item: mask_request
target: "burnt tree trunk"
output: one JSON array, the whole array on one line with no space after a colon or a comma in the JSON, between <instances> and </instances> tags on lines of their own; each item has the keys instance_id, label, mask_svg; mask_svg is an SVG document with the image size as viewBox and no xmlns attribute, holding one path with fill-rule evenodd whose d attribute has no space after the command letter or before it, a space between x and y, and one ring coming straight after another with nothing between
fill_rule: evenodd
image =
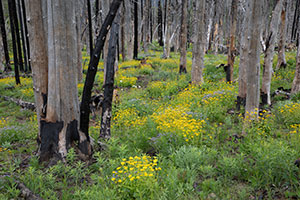
<instances>
[{"instance_id":1,"label":"burnt tree trunk","mask_svg":"<svg viewBox=\"0 0 300 200\"><path fill-rule=\"evenodd\" d=\"M107 140L110 139L111 135L110 129L111 125L112 108L112 104L114 85L114 72L115 74L114 68L116 57L116 47L118 38L119 30L118 17L117 17L114 22L111 29L110 33L109 48L108 54L106 75L104 86L104 98L102 106L101 122L100 137Z\"/></svg>"},{"instance_id":2,"label":"burnt tree trunk","mask_svg":"<svg viewBox=\"0 0 300 200\"><path fill-rule=\"evenodd\" d=\"M0 0L0 25L2 37L2 39L4 51L6 65L4 71L10 71L12 70L10 65L10 61L8 47L6 31L5 26L5 22L4 15L3 11L2 0Z\"/></svg>"},{"instance_id":3,"label":"burnt tree trunk","mask_svg":"<svg viewBox=\"0 0 300 200\"><path fill-rule=\"evenodd\" d=\"M21 0L22 10L23 17L24 23L24 30L26 45L27 52L28 66L29 72L31 72L31 67L30 52L30 47L29 40L28 31L27 24L26 13L26 9L24 0Z\"/></svg>"},{"instance_id":4,"label":"burnt tree trunk","mask_svg":"<svg viewBox=\"0 0 300 200\"><path fill-rule=\"evenodd\" d=\"M16 35L15 28L14 23L15 25L13 14L13 1L8 0L9 15L11 31L12 41L13 52L14 68L16 84L20 84L19 69L18 55L16 41Z\"/></svg>"},{"instance_id":5,"label":"burnt tree trunk","mask_svg":"<svg viewBox=\"0 0 300 200\"><path fill-rule=\"evenodd\" d=\"M143 45L144 53L148 53L149 44L150 40L149 33L149 11L150 13L149 7L151 6L149 6L151 2L150 0L145 0L144 16L144 20L143 35Z\"/></svg>"},{"instance_id":6,"label":"burnt tree trunk","mask_svg":"<svg viewBox=\"0 0 300 200\"><path fill-rule=\"evenodd\" d=\"M93 55L91 58L88 69L85 82L83 91L81 104L80 109L80 130L82 131L88 136L89 123L90 107L90 103L92 90L95 78L97 71L97 67L99 62L100 56L103 50L103 48L106 38L106 36L110 28L115 17L119 7L123 0L114 0L111 4L110 9L103 23L97 39L95 47L93 51Z\"/></svg>"},{"instance_id":7,"label":"burnt tree trunk","mask_svg":"<svg viewBox=\"0 0 300 200\"><path fill-rule=\"evenodd\" d=\"M299 26L300 16L300 0L296 0L296 6L295 10L293 23L292 28L291 40L294 41L296 41L297 37L297 31L299 27L297 26Z\"/></svg>"},{"instance_id":8,"label":"burnt tree trunk","mask_svg":"<svg viewBox=\"0 0 300 200\"><path fill-rule=\"evenodd\" d=\"M23 19L22 11L21 10L21 4L20 0L18 0L17 4L19 20L20 24L21 36L22 44L24 59L24 64L25 68L24 70L25 72L29 72L28 61L27 57L26 44L24 32L25 32L24 30L23 21L26 19Z\"/></svg>"},{"instance_id":9,"label":"burnt tree trunk","mask_svg":"<svg viewBox=\"0 0 300 200\"><path fill-rule=\"evenodd\" d=\"M162 11L161 0L158 0L158 9L157 13L158 29L158 42L160 46L163 46L163 26Z\"/></svg>"},{"instance_id":10,"label":"burnt tree trunk","mask_svg":"<svg viewBox=\"0 0 300 200\"><path fill-rule=\"evenodd\" d=\"M133 59L138 59L138 5L137 0L134 0L133 5L134 3L134 48Z\"/></svg>"},{"instance_id":11,"label":"burnt tree trunk","mask_svg":"<svg viewBox=\"0 0 300 200\"><path fill-rule=\"evenodd\" d=\"M93 50L93 33L92 22L91 9L91 5L90 0L87 0L87 6L88 14L88 18L89 34L89 44L90 50L89 48L90 54L90 56L92 56Z\"/></svg>"},{"instance_id":12,"label":"burnt tree trunk","mask_svg":"<svg viewBox=\"0 0 300 200\"><path fill-rule=\"evenodd\" d=\"M12 10L12 15L14 19L13 21L14 23L15 34L18 56L18 60L19 68L21 72L24 72L23 62L22 53L21 40L20 36L19 25L17 13L17 9L15 0L11 0Z\"/></svg>"},{"instance_id":13,"label":"burnt tree trunk","mask_svg":"<svg viewBox=\"0 0 300 200\"><path fill-rule=\"evenodd\" d=\"M89 137L79 130L79 104L77 86L78 79L77 74L77 60L78 52L77 43L78 35L76 34L76 4L68 0L51 0L47 1L47 11L42 8L41 1L37 0L28 0L28 4L30 24L30 33L32 48L32 53L35 95L38 100L37 105L40 127L38 139L40 161L57 160L65 160L68 151L71 147L76 145L80 158L87 159L92 153ZM47 12L47 30L43 29L43 20L42 15Z\"/></svg>"},{"instance_id":14,"label":"burnt tree trunk","mask_svg":"<svg viewBox=\"0 0 300 200\"><path fill-rule=\"evenodd\" d=\"M187 0L182 0L182 6L181 21L180 38L180 65L179 72L180 74L185 73L187 73L186 64L187 66Z\"/></svg>"},{"instance_id":15,"label":"burnt tree trunk","mask_svg":"<svg viewBox=\"0 0 300 200\"><path fill-rule=\"evenodd\" d=\"M235 39L237 23L237 5L238 1L236 0L232 0L231 11L231 18L230 35L230 42L228 54L228 65L227 70L229 70L228 74L230 75L225 77L227 77L227 79L226 81L230 83L233 81L233 73L235 57Z\"/></svg>"},{"instance_id":16,"label":"burnt tree trunk","mask_svg":"<svg viewBox=\"0 0 300 200\"><path fill-rule=\"evenodd\" d=\"M121 50L122 57L122 61L125 61L127 56L125 46L125 19L126 11L125 2L122 3L121 21L121 25L120 30L121 28L120 32L121 32L120 36Z\"/></svg>"}]
</instances>

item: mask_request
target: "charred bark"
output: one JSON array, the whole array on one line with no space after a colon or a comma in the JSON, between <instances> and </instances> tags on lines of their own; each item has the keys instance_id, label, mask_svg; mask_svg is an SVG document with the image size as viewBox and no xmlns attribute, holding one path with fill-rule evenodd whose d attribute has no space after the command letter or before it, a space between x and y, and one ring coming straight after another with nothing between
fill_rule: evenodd
<instances>
[{"instance_id":1,"label":"charred bark","mask_svg":"<svg viewBox=\"0 0 300 200\"><path fill-rule=\"evenodd\" d=\"M28 67L30 73L32 69L31 68L30 52L30 46L29 41L28 30L27 26L26 13L25 3L24 0L21 0L22 4L21 2L22 6L22 11L24 23L24 31L25 35L26 47L27 51Z\"/></svg>"},{"instance_id":2,"label":"charred bark","mask_svg":"<svg viewBox=\"0 0 300 200\"><path fill-rule=\"evenodd\" d=\"M230 36L230 42L228 54L228 68L230 75L229 79L226 81L230 83L233 81L233 73L235 57L235 38L237 23L237 0L232 0L231 10L231 14L232 20L231 18Z\"/></svg>"},{"instance_id":3,"label":"charred bark","mask_svg":"<svg viewBox=\"0 0 300 200\"><path fill-rule=\"evenodd\" d=\"M100 134L100 138L107 139L105 140L110 139L111 135L110 129L111 125L112 108L112 104L114 85L114 72L115 74L114 68L116 57L116 47L118 38L119 26L117 18L112 25L109 44L108 58L106 67L107 67L105 82L104 87L104 99L102 104L101 125Z\"/></svg>"},{"instance_id":4,"label":"charred bark","mask_svg":"<svg viewBox=\"0 0 300 200\"><path fill-rule=\"evenodd\" d=\"M162 13L161 0L158 0L158 9L157 13L158 11L157 15L158 19L157 17L158 25L158 41L160 46L163 46L163 24Z\"/></svg>"},{"instance_id":5,"label":"charred bark","mask_svg":"<svg viewBox=\"0 0 300 200\"><path fill-rule=\"evenodd\" d=\"M23 60L22 55L21 38L20 39L19 23L17 13L17 9L15 0L11 0L12 10L12 15L14 19L13 21L14 23L15 34L16 40L18 59L19 68L21 72L24 72Z\"/></svg>"},{"instance_id":6,"label":"charred bark","mask_svg":"<svg viewBox=\"0 0 300 200\"><path fill-rule=\"evenodd\" d=\"M136 0L133 2L134 6L134 48L133 59L138 59L138 4Z\"/></svg>"},{"instance_id":7,"label":"charred bark","mask_svg":"<svg viewBox=\"0 0 300 200\"><path fill-rule=\"evenodd\" d=\"M91 9L91 5L90 0L87 0L88 17L89 35L89 44L90 50L89 48L90 54L91 57L93 54L93 33L92 22Z\"/></svg>"},{"instance_id":8,"label":"charred bark","mask_svg":"<svg viewBox=\"0 0 300 200\"><path fill-rule=\"evenodd\" d=\"M15 28L14 23L15 25L13 14L13 1L8 1L9 15L11 31L12 41L13 52L14 68L16 84L20 84L19 69L18 55L16 41L16 35Z\"/></svg>"},{"instance_id":9,"label":"charred bark","mask_svg":"<svg viewBox=\"0 0 300 200\"><path fill-rule=\"evenodd\" d=\"M93 55L90 61L87 73L85 82L82 96L82 100L80 108L80 130L82 131L88 136L89 121L90 109L89 105L91 97L92 90L94 82L101 53L102 53L103 48L106 38L106 36L110 28L115 17L119 7L123 0L114 0L111 4L109 12L101 28L93 53Z\"/></svg>"},{"instance_id":10,"label":"charred bark","mask_svg":"<svg viewBox=\"0 0 300 200\"><path fill-rule=\"evenodd\" d=\"M6 31L5 26L5 22L4 15L3 11L2 0L0 0L0 26L1 30L2 38L3 45L5 58L6 64L4 71L11 71L12 69L10 65L10 61L8 47Z\"/></svg>"},{"instance_id":11,"label":"charred bark","mask_svg":"<svg viewBox=\"0 0 300 200\"><path fill-rule=\"evenodd\" d=\"M22 1L18 0L17 6L18 10L18 13L20 25L21 36L22 44L24 59L24 64L25 68L24 70L25 72L29 72L28 62L27 55L26 47L25 34L24 36L25 32L23 26L25 19L23 19L23 17L21 9L21 2Z\"/></svg>"}]
</instances>

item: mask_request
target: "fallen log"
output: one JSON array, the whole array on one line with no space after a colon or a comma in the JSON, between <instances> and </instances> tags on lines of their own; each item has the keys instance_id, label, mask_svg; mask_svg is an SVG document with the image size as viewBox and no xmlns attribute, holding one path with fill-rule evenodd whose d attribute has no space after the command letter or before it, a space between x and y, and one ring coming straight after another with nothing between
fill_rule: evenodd
<instances>
[{"instance_id":1,"label":"fallen log","mask_svg":"<svg viewBox=\"0 0 300 200\"><path fill-rule=\"evenodd\" d=\"M6 101L14 102L16 104L20 106L24 109L35 111L35 104L30 102L26 102L20 99L16 99L11 97L5 96L1 96L0 94L0 98L2 98Z\"/></svg>"}]
</instances>

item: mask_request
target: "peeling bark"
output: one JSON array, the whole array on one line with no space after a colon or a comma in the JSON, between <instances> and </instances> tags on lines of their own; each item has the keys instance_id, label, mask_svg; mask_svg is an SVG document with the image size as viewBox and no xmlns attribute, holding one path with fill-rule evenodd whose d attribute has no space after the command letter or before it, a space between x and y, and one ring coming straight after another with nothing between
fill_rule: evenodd
<instances>
[{"instance_id":1,"label":"peeling bark","mask_svg":"<svg viewBox=\"0 0 300 200\"><path fill-rule=\"evenodd\" d=\"M282 9L281 16L281 20L279 32L279 36L278 53L278 59L276 67L276 70L278 70L282 67L284 67L285 68L287 64L286 61L285 57L285 53L286 35L286 29L287 25L286 20L287 12L286 14L287 4L287 0L284 0L284 5Z\"/></svg>"},{"instance_id":2,"label":"peeling bark","mask_svg":"<svg viewBox=\"0 0 300 200\"><path fill-rule=\"evenodd\" d=\"M235 38L237 23L237 0L232 0L231 10L231 14L232 20L231 18L230 35L230 41L228 55L228 68L230 76L228 80L227 78L227 82L231 83L233 80L233 72L235 57Z\"/></svg>"},{"instance_id":3,"label":"peeling bark","mask_svg":"<svg viewBox=\"0 0 300 200\"><path fill-rule=\"evenodd\" d=\"M91 145L87 136L79 131L79 106L77 86L78 78L78 70L77 66L78 62L78 49L77 44L78 34L72 34L77 33L76 18L76 8L75 4L67 0L53 0L47 1L47 10L43 8L44 6L40 0L27 0L29 13L29 25L31 46L34 87L37 113L39 123L39 133L38 137L40 161L57 160L65 160L69 148L77 143L78 151L83 159L87 159L92 153ZM46 13L47 17L46 26L45 25L42 16Z\"/></svg>"},{"instance_id":4,"label":"peeling bark","mask_svg":"<svg viewBox=\"0 0 300 200\"><path fill-rule=\"evenodd\" d=\"M275 47L277 36L279 24L280 14L281 13L283 0L278 0L275 8L272 14L272 17L269 28L269 34L266 43L266 47L264 60L263 71L262 86L261 91L262 105L267 105L265 104L271 105L271 94L270 96L271 81L273 70L273 60L275 51Z\"/></svg>"}]
</instances>

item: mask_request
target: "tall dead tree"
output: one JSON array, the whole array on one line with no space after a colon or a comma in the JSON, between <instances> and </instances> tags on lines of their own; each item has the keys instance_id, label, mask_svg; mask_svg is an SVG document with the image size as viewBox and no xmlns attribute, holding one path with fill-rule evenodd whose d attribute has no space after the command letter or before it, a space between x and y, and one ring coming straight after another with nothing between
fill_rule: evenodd
<instances>
[{"instance_id":1,"label":"tall dead tree","mask_svg":"<svg viewBox=\"0 0 300 200\"><path fill-rule=\"evenodd\" d=\"M24 72L23 60L22 55L22 50L20 34L19 26L19 22L17 13L17 9L16 2L15 0L11 0L12 12L13 22L15 33L16 42L17 48L18 62L19 68L21 72Z\"/></svg>"},{"instance_id":2,"label":"tall dead tree","mask_svg":"<svg viewBox=\"0 0 300 200\"><path fill-rule=\"evenodd\" d=\"M186 64L187 66L187 0L182 0L182 5L181 21L180 38L180 61L179 72L180 74L185 73L187 73Z\"/></svg>"},{"instance_id":3,"label":"tall dead tree","mask_svg":"<svg viewBox=\"0 0 300 200\"><path fill-rule=\"evenodd\" d=\"M89 35L89 49L90 47L89 51L91 57L92 56L93 46L93 34L92 21L91 6L90 0L86 0L87 2L88 18Z\"/></svg>"},{"instance_id":4,"label":"tall dead tree","mask_svg":"<svg viewBox=\"0 0 300 200\"><path fill-rule=\"evenodd\" d=\"M14 68L16 84L20 84L19 69L18 53L17 49L16 40L15 21L14 23L15 18L13 16L14 12L13 1L8 1L9 15L11 31L12 42L13 52Z\"/></svg>"},{"instance_id":5,"label":"tall dead tree","mask_svg":"<svg viewBox=\"0 0 300 200\"><path fill-rule=\"evenodd\" d=\"M134 50L133 57L134 59L138 59L138 5L137 0L135 0L133 1L134 7Z\"/></svg>"},{"instance_id":6,"label":"tall dead tree","mask_svg":"<svg viewBox=\"0 0 300 200\"><path fill-rule=\"evenodd\" d=\"M163 19L161 0L158 0L158 7L157 14L158 30L158 42L160 46L163 46Z\"/></svg>"},{"instance_id":7,"label":"tall dead tree","mask_svg":"<svg viewBox=\"0 0 300 200\"><path fill-rule=\"evenodd\" d=\"M227 82L232 82L233 80L233 73L235 57L235 42L236 36L235 38L236 33L237 21L237 6L238 0L232 0L231 9L231 16L230 35L230 41L228 55L227 75Z\"/></svg>"},{"instance_id":8,"label":"tall dead tree","mask_svg":"<svg viewBox=\"0 0 300 200\"><path fill-rule=\"evenodd\" d=\"M107 67L106 74L106 76L104 86L104 97L102 105L101 122L100 134L100 138L108 140L111 136L110 127L111 127L112 107L112 103L114 87L114 72L115 74L114 68L116 57L116 48L118 39L119 29L118 18L120 17L117 17L112 25L112 27L110 33L109 47L108 56L106 67Z\"/></svg>"},{"instance_id":9,"label":"tall dead tree","mask_svg":"<svg viewBox=\"0 0 300 200\"><path fill-rule=\"evenodd\" d=\"M297 64L296 62L296 70L294 78L292 85L292 88L291 93L294 94L300 92L300 36L298 39L298 48L296 60ZM300 35L300 30L299 33Z\"/></svg>"},{"instance_id":10,"label":"tall dead tree","mask_svg":"<svg viewBox=\"0 0 300 200\"><path fill-rule=\"evenodd\" d=\"M283 67L285 68L287 64L286 61L285 57L285 53L286 35L286 31L287 25L286 21L287 13L286 11L287 7L287 0L284 0L284 6L282 7L281 16L281 21L279 31L279 35L278 52L278 59L276 67L276 70L281 69L279 68Z\"/></svg>"},{"instance_id":11,"label":"tall dead tree","mask_svg":"<svg viewBox=\"0 0 300 200\"><path fill-rule=\"evenodd\" d=\"M118 10L123 0L113 0L113 2L111 3L109 11L102 25L93 51L93 55L91 58L86 76L80 108L80 130L84 132L88 138L89 125L90 107L90 102L91 98L92 90L94 83L98 65L100 58L101 53L102 53L107 34L110 29L110 28Z\"/></svg>"},{"instance_id":12,"label":"tall dead tree","mask_svg":"<svg viewBox=\"0 0 300 200\"><path fill-rule=\"evenodd\" d=\"M205 43L206 38L205 37L205 23L204 19L205 13L205 0L199 0L195 2L196 4L196 11L194 15L194 20L197 24L194 24L196 32L196 36L195 41L193 47L193 56L191 76L192 82L194 84L201 84L203 81L203 71L204 65Z\"/></svg>"},{"instance_id":13,"label":"tall dead tree","mask_svg":"<svg viewBox=\"0 0 300 200\"><path fill-rule=\"evenodd\" d=\"M10 61L9 53L8 48L7 38L5 26L5 22L4 15L3 11L2 0L0 0L0 26L2 38L4 52L6 65L4 69L4 71L9 71L11 70Z\"/></svg>"},{"instance_id":14,"label":"tall dead tree","mask_svg":"<svg viewBox=\"0 0 300 200\"><path fill-rule=\"evenodd\" d=\"M40 0L28 0L30 40L32 47L32 63L34 78L34 84L36 100L39 117L40 128L38 137L40 161L57 160L65 160L69 148L76 145L79 155L83 158L88 158L92 152L89 137L79 130L79 104L77 86L77 69L77 59L78 54L77 41L78 37L76 33L76 4L68 0L51 0L47 1L47 11L42 9L42 5ZM43 29L43 12L47 12L47 30Z\"/></svg>"},{"instance_id":15,"label":"tall dead tree","mask_svg":"<svg viewBox=\"0 0 300 200\"><path fill-rule=\"evenodd\" d=\"M249 41L248 37L249 33L248 32L249 28L250 14L250 7L249 2L246 0L244 2L243 8L242 8L245 14L243 18L243 21L241 25L241 36L240 53L239 74L238 83L239 81L239 88L237 100L237 110L240 110L241 105L245 106L246 104L247 84L247 71L248 63L249 45Z\"/></svg>"},{"instance_id":16,"label":"tall dead tree","mask_svg":"<svg viewBox=\"0 0 300 200\"><path fill-rule=\"evenodd\" d=\"M170 46L171 40L170 42L171 36L171 31L172 19L171 4L171 0L169 0L167 5L166 14L166 19L167 21L165 29L164 45L163 52L163 58L164 58L168 59L170 56Z\"/></svg>"},{"instance_id":17,"label":"tall dead tree","mask_svg":"<svg viewBox=\"0 0 300 200\"><path fill-rule=\"evenodd\" d=\"M24 64L25 68L24 70L25 72L29 72L31 70L29 70L27 54L26 43L25 36L24 25L23 27L24 21L27 19L23 19L23 16L21 8L21 1L19 0L17 0L18 17L19 17L20 26L22 45L24 60Z\"/></svg>"},{"instance_id":18,"label":"tall dead tree","mask_svg":"<svg viewBox=\"0 0 300 200\"><path fill-rule=\"evenodd\" d=\"M251 10L251 19L249 27L249 38L250 36L249 45L249 55L247 71L247 85L246 108L246 114L254 117L258 117L259 100L260 74L260 55L261 51L260 40L258 36L261 34L262 26L261 28L262 6L263 2L260 0L253 0L251 3L252 12Z\"/></svg>"},{"instance_id":19,"label":"tall dead tree","mask_svg":"<svg viewBox=\"0 0 300 200\"><path fill-rule=\"evenodd\" d=\"M275 45L276 43L279 24L280 16L281 13L283 0L277 0L277 3L275 8L272 14L272 18L269 27L269 33L266 42L265 48L266 48L264 53L265 53L263 69L263 74L262 83L261 94L262 104L264 105L266 104L271 105L271 97L270 95L271 81L273 69L273 61L275 50Z\"/></svg>"},{"instance_id":20,"label":"tall dead tree","mask_svg":"<svg viewBox=\"0 0 300 200\"><path fill-rule=\"evenodd\" d=\"M149 31L149 23L150 9L149 11L151 0L145 0L145 5L143 9L144 9L144 18L143 22L144 20L143 35L143 45L144 53L148 53L148 48L150 40Z\"/></svg>"},{"instance_id":21,"label":"tall dead tree","mask_svg":"<svg viewBox=\"0 0 300 200\"><path fill-rule=\"evenodd\" d=\"M24 23L24 32L25 36L26 48L27 52L28 66L29 72L31 72L31 68L30 53L30 48L29 41L28 30L27 26L26 13L26 9L24 0L21 0L22 10L23 17Z\"/></svg>"},{"instance_id":22,"label":"tall dead tree","mask_svg":"<svg viewBox=\"0 0 300 200\"><path fill-rule=\"evenodd\" d=\"M300 0L296 0L296 4L295 9L293 22L292 29L291 40L293 41L297 41L297 32L300 27L299 28L300 14Z\"/></svg>"}]
</instances>

